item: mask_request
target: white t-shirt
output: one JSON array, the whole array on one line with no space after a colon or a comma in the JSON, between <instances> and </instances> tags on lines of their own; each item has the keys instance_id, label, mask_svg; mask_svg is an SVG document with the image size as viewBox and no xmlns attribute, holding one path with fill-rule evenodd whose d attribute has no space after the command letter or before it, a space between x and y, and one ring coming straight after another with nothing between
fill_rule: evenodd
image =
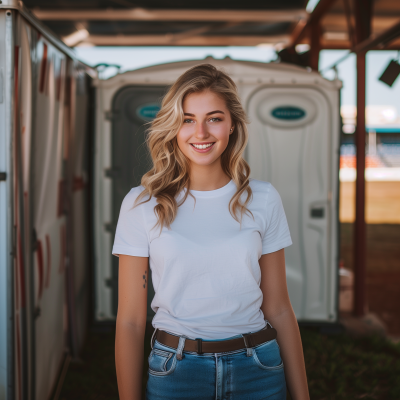
<instances>
[{"instance_id":1,"label":"white t-shirt","mask_svg":"<svg viewBox=\"0 0 400 400\"><path fill-rule=\"evenodd\" d=\"M236 185L232 180L222 188L210 191L191 191L196 201L190 195L180 207L170 229L164 227L160 235L160 227L152 228L157 222L153 207L157 204L155 198L132 209L135 199L144 188L140 186L131 189L124 199L121 208L112 253L144 257L149 257L155 295L150 306L156 313L151 323L154 327L191 338L222 339L238 334L257 331L265 326L264 316L260 308L263 297L260 287L261 274L258 259L264 254L275 252L292 244L289 229L280 196L272 184L252 179L250 185L254 196L248 207L254 217L243 215L242 226L229 213L229 202L236 191Z\"/></svg>"}]
</instances>

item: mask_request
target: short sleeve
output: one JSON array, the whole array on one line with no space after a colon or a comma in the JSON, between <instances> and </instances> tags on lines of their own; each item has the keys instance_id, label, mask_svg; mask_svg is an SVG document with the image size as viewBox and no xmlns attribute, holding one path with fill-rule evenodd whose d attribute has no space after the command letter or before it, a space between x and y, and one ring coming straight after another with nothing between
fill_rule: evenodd
<instances>
[{"instance_id":1,"label":"short sleeve","mask_svg":"<svg viewBox=\"0 0 400 400\"><path fill-rule=\"evenodd\" d=\"M140 186L132 189L125 197L122 203L117 224L112 253L113 255L118 256L121 254L133 256L145 257L149 257L149 245L147 232L144 219L142 205L139 205L133 208L137 196L141 193Z\"/></svg>"},{"instance_id":2,"label":"short sleeve","mask_svg":"<svg viewBox=\"0 0 400 400\"><path fill-rule=\"evenodd\" d=\"M262 254L266 254L274 252L291 245L292 242L286 217L280 195L274 187L270 184L269 190L267 196L266 223L266 227L262 239Z\"/></svg>"}]
</instances>

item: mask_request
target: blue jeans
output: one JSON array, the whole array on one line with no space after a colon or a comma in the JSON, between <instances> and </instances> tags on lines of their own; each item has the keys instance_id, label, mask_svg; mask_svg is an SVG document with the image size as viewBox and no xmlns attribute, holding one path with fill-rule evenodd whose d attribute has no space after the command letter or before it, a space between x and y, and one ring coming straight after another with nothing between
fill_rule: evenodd
<instances>
[{"instance_id":1,"label":"blue jeans","mask_svg":"<svg viewBox=\"0 0 400 400\"><path fill-rule=\"evenodd\" d=\"M176 356L177 352L184 346L184 337L180 336L178 350L162 344L155 340L153 348L149 356L148 380L146 388L146 400L195 400L259 400L263 399L286 400L286 385L283 365L278 344L275 339L249 349L220 353L208 353L198 354L194 352L182 351L183 358L179 361ZM242 336L236 335L222 340L226 340Z\"/></svg>"}]
</instances>

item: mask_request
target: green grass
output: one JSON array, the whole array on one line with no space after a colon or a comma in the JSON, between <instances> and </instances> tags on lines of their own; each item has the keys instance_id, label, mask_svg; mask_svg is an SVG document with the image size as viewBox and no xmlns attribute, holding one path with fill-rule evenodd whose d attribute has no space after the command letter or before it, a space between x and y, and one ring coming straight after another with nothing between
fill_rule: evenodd
<instances>
[{"instance_id":1,"label":"green grass","mask_svg":"<svg viewBox=\"0 0 400 400\"><path fill-rule=\"evenodd\" d=\"M315 331L302 329L301 331L311 399L376 399L383 400L388 399L392 400L400 399L400 344L396 345L378 336L354 338L345 334L330 336L322 335Z\"/></svg>"},{"instance_id":2,"label":"green grass","mask_svg":"<svg viewBox=\"0 0 400 400\"><path fill-rule=\"evenodd\" d=\"M396 345L380 337L373 337L353 338L345 334L335 335L321 335L317 330L301 328L311 400L356 399L400 400L400 344ZM81 358L82 362L71 362L60 397L61 400L118 400L118 393L115 373L114 352L114 341L115 333L112 329L110 332L90 332ZM147 357L150 351L150 336L147 336L145 346L143 393L146 384L147 366Z\"/></svg>"}]
</instances>

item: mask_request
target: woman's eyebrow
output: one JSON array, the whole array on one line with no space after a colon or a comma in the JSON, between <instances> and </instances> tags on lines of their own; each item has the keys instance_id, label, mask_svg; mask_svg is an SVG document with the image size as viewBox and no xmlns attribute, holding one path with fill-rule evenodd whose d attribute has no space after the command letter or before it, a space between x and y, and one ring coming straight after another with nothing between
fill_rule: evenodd
<instances>
[{"instance_id":1,"label":"woman's eyebrow","mask_svg":"<svg viewBox=\"0 0 400 400\"><path fill-rule=\"evenodd\" d=\"M214 110L216 111L212 111L206 114L207 115L215 114L216 113L220 113L224 114L224 112L219 110Z\"/></svg>"},{"instance_id":2,"label":"woman's eyebrow","mask_svg":"<svg viewBox=\"0 0 400 400\"><path fill-rule=\"evenodd\" d=\"M210 115L217 113L221 113L224 114L224 112L219 110L216 110L209 112L206 114L207 116ZM184 113L185 116L188 116L195 117L195 115L190 113Z\"/></svg>"}]
</instances>

